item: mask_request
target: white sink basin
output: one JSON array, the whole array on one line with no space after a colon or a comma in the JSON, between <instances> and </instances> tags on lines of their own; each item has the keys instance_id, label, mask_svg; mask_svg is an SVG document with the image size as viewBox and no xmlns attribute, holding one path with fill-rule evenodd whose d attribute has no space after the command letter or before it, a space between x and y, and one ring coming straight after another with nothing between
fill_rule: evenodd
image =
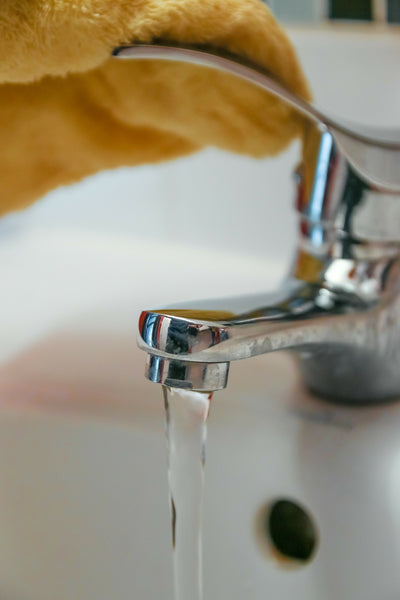
<instances>
[{"instance_id":1,"label":"white sink basin","mask_svg":"<svg viewBox=\"0 0 400 600\"><path fill-rule=\"evenodd\" d=\"M283 157L269 161L253 161L211 152L177 163L111 176L106 174L67 191L62 189L21 217L12 217L0 226L1 313L0 322L0 599L7 600L172 600L172 574L161 389L143 379L144 357L135 347L136 320L141 308L184 299L266 290L276 285L293 245L295 220L289 208L292 189L289 174L298 157L298 147L292 147ZM398 600L400 592L400 404L360 410L333 407L311 398L301 387L292 358L277 354L232 365L228 390L215 395L210 419L205 508L204 558L205 600L262 600ZM324 30L291 32L321 105L345 118L385 125L400 125L398 62L398 37L379 34ZM320 539L314 558L304 566L284 565L255 533L255 520L262 507L279 498L293 499L312 516ZM146 228L159 242L139 238Z\"/></svg>"},{"instance_id":2,"label":"white sink basin","mask_svg":"<svg viewBox=\"0 0 400 600\"><path fill-rule=\"evenodd\" d=\"M167 245L158 245L110 236L39 230L2 240L0 255L3 282L2 311L0 318L2 365L0 372L0 573L2 598L21 600L87 600L173 598L162 401L159 387L143 378L144 355L135 347L135 323L139 307L154 303L154 295L172 281L164 295L166 301L184 297L188 280L192 294L205 295L204 280L215 294L260 290L260 281L276 285L280 265L263 261L249 261ZM397 566L400 554L400 483L399 456L400 404L366 411L336 408L311 399L299 384L294 364L288 356L276 355L233 364L228 389L215 395L210 419L206 488L204 544L205 598L273 598L309 600L396 599L400 586ZM304 566L288 569L255 534L255 520L260 508L278 498L290 498L308 510L318 528L319 544L313 560Z\"/></svg>"}]
</instances>

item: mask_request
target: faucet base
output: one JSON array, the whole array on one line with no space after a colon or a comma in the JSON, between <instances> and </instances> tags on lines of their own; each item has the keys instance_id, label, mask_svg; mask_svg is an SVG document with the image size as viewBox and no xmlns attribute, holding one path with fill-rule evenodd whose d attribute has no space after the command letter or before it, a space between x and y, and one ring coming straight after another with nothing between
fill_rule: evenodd
<instances>
[{"instance_id":1,"label":"faucet base","mask_svg":"<svg viewBox=\"0 0 400 600\"><path fill-rule=\"evenodd\" d=\"M230 362L215 363L186 362L174 359L172 360L159 356L148 354L146 362L145 375L150 381L172 387L200 392L214 392L225 388L227 384L229 371Z\"/></svg>"},{"instance_id":2,"label":"faucet base","mask_svg":"<svg viewBox=\"0 0 400 600\"><path fill-rule=\"evenodd\" d=\"M305 352L296 352L299 359L301 373L304 384L314 395L337 404L344 404L356 406L379 404L400 400L400 371L395 367L398 363L386 357L379 358L374 354L369 353L358 348L349 348L343 345L326 345L328 346L309 347Z\"/></svg>"}]
</instances>

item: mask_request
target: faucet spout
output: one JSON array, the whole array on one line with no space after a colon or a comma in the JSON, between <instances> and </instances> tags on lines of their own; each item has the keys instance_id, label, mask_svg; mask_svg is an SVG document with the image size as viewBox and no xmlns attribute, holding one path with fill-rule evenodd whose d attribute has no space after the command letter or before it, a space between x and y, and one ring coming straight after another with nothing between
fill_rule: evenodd
<instances>
[{"instance_id":1,"label":"faucet spout","mask_svg":"<svg viewBox=\"0 0 400 600\"><path fill-rule=\"evenodd\" d=\"M242 297L194 302L152 311L143 311L140 320L139 347L152 354L170 359L179 359L186 362L202 362L207 363L230 362L278 350L291 349L312 342L318 342L327 326L320 319L335 316L336 322L347 321L350 314L361 313L369 308L368 304L352 294L341 294L316 285L296 280L292 278L284 283L279 290L271 294L242 296Z\"/></svg>"},{"instance_id":2,"label":"faucet spout","mask_svg":"<svg viewBox=\"0 0 400 600\"><path fill-rule=\"evenodd\" d=\"M368 261L362 269L351 261L344 261L341 271L343 278L347 275L352 278L353 290L343 291L345 280L337 290L328 278L329 268L325 273L325 277L318 285L290 277L277 292L266 295L252 295L222 300L194 302L163 309L142 311L139 323L139 347L148 353L146 375L150 380L167 385L201 391L215 391L226 386L230 362L280 350L291 350L297 355L303 375L308 386L319 394L350 402L361 402L392 397L400 392L400 373L393 363L393 344L399 332L393 313L398 310L398 298L400 275L400 263L397 259ZM353 288L364 286L370 293L362 295ZM397 326L392 330L387 326L390 321Z\"/></svg>"}]
</instances>

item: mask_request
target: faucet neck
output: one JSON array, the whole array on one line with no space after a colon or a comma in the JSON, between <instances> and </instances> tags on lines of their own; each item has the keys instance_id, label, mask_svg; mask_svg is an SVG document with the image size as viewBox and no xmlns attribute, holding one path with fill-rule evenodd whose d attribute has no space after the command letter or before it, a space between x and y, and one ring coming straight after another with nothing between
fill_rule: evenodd
<instances>
[{"instance_id":1,"label":"faucet neck","mask_svg":"<svg viewBox=\"0 0 400 600\"><path fill-rule=\"evenodd\" d=\"M369 301L379 296L382 270L400 254L400 195L374 187L355 171L338 147L331 133L314 125L309 125L304 138L303 162L296 171L297 190L296 207L299 217L299 242L291 273L293 278L340 292L351 292Z\"/></svg>"},{"instance_id":2,"label":"faucet neck","mask_svg":"<svg viewBox=\"0 0 400 600\"><path fill-rule=\"evenodd\" d=\"M332 258L355 259L377 259L400 254L400 195L372 185L365 180L361 174L357 173L340 150L330 132L317 126L308 124L304 138L303 161L296 171L297 188L296 209L299 215L300 242L301 250L321 261Z\"/></svg>"}]
</instances>

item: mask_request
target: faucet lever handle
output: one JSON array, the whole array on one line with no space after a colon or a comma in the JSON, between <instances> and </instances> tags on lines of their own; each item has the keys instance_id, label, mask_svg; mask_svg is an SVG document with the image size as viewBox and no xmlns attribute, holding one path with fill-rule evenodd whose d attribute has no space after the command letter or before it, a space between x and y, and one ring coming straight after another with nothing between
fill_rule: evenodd
<instances>
[{"instance_id":1,"label":"faucet lever handle","mask_svg":"<svg viewBox=\"0 0 400 600\"><path fill-rule=\"evenodd\" d=\"M384 191L393 192L400 192L400 131L351 125L340 122L293 93L284 86L268 71L246 59L219 49L202 46L156 43L158 44L136 44L114 48L113 57L124 59L136 59L169 60L192 63L226 72L245 80L275 95L298 111L322 130L331 132L338 146L354 169L370 184Z\"/></svg>"}]
</instances>

